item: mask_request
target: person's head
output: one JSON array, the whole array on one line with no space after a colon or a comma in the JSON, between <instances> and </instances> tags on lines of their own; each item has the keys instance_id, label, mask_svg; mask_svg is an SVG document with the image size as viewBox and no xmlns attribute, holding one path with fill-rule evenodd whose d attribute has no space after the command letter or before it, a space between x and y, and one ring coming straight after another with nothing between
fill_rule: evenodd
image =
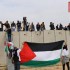
<instances>
[{"instance_id":1,"label":"person's head","mask_svg":"<svg viewBox=\"0 0 70 70\"><path fill-rule=\"evenodd\" d=\"M28 17L23 17L23 20L26 21L26 18Z\"/></svg>"},{"instance_id":2,"label":"person's head","mask_svg":"<svg viewBox=\"0 0 70 70\"><path fill-rule=\"evenodd\" d=\"M8 23L8 20L5 22Z\"/></svg>"},{"instance_id":3,"label":"person's head","mask_svg":"<svg viewBox=\"0 0 70 70\"><path fill-rule=\"evenodd\" d=\"M17 23L19 23L19 20L17 20Z\"/></svg>"},{"instance_id":4,"label":"person's head","mask_svg":"<svg viewBox=\"0 0 70 70\"><path fill-rule=\"evenodd\" d=\"M15 46L14 45L14 50L15 50L19 49Z\"/></svg>"},{"instance_id":5,"label":"person's head","mask_svg":"<svg viewBox=\"0 0 70 70\"><path fill-rule=\"evenodd\" d=\"M1 21L0 21L1 24L3 22Z\"/></svg>"},{"instance_id":6,"label":"person's head","mask_svg":"<svg viewBox=\"0 0 70 70\"><path fill-rule=\"evenodd\" d=\"M11 46L15 45L11 42L6 43L10 46Z\"/></svg>"}]
</instances>

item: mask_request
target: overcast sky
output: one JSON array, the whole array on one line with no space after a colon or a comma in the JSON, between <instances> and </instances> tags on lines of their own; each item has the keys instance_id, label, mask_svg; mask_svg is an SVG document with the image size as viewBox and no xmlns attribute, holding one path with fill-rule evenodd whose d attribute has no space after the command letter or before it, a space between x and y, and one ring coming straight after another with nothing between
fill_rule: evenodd
<instances>
[{"instance_id":1,"label":"overcast sky","mask_svg":"<svg viewBox=\"0 0 70 70\"><path fill-rule=\"evenodd\" d=\"M42 23L40 22L44 21L47 28L48 29L49 28L49 24L51 21L55 23L55 25L61 23L65 26L66 24L67 26L70 21L70 13L68 11L68 3L70 0L0 0L0 20L4 22L7 20L10 22L15 21L16 22L18 20L22 21L22 19L25 15L27 17L27 21L30 22L34 22L35 25L38 21L39 22Z\"/></svg>"}]
</instances>

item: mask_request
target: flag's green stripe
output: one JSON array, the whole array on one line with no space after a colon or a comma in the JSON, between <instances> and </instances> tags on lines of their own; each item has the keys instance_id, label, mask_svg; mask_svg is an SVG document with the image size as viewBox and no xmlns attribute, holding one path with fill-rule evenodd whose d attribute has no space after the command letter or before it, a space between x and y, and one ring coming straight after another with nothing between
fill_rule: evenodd
<instances>
[{"instance_id":1,"label":"flag's green stripe","mask_svg":"<svg viewBox=\"0 0 70 70\"><path fill-rule=\"evenodd\" d=\"M6 45L5 50L6 54L8 51L8 47Z\"/></svg>"},{"instance_id":2,"label":"flag's green stripe","mask_svg":"<svg viewBox=\"0 0 70 70\"><path fill-rule=\"evenodd\" d=\"M26 66L38 67L43 66L47 66L55 64L59 62L60 61L60 57L59 59L57 59L49 61L30 61L26 63L20 64Z\"/></svg>"}]
</instances>

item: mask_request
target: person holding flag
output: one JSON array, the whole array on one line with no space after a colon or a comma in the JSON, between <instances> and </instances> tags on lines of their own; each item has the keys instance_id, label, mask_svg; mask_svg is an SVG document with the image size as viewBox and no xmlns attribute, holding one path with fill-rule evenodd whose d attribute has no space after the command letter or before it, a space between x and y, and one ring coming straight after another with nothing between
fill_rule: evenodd
<instances>
[{"instance_id":1,"label":"person holding flag","mask_svg":"<svg viewBox=\"0 0 70 70\"><path fill-rule=\"evenodd\" d=\"M21 50L22 49L20 49L16 47L14 47L12 59L12 63L14 64L14 70L20 70L20 62L21 60L19 54Z\"/></svg>"},{"instance_id":2,"label":"person holding flag","mask_svg":"<svg viewBox=\"0 0 70 70\"><path fill-rule=\"evenodd\" d=\"M66 42L64 46L65 47L63 47L61 60L62 62L63 70L65 70L65 63L67 65L67 69L70 70L69 67L69 56L68 58L69 53Z\"/></svg>"},{"instance_id":3,"label":"person holding flag","mask_svg":"<svg viewBox=\"0 0 70 70\"><path fill-rule=\"evenodd\" d=\"M14 48L14 44L12 42L8 42L8 47L9 53L9 57L12 58L12 53Z\"/></svg>"},{"instance_id":4,"label":"person holding flag","mask_svg":"<svg viewBox=\"0 0 70 70\"><path fill-rule=\"evenodd\" d=\"M12 53L14 48L14 44L11 42L5 42L4 46L5 44L5 51L8 57L11 58L12 57Z\"/></svg>"}]
</instances>

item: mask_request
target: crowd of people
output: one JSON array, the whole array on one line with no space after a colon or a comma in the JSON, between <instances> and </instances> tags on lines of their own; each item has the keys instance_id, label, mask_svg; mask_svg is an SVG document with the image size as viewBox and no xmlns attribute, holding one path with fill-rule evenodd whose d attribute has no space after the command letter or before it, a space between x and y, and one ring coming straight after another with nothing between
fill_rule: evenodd
<instances>
[{"instance_id":1,"label":"crowd of people","mask_svg":"<svg viewBox=\"0 0 70 70\"><path fill-rule=\"evenodd\" d=\"M60 30L70 30L70 22L67 26L63 26L61 23L56 25L55 27L53 22L50 22L50 30L55 30L53 29Z\"/></svg>"},{"instance_id":2,"label":"crowd of people","mask_svg":"<svg viewBox=\"0 0 70 70\"><path fill-rule=\"evenodd\" d=\"M4 24L1 20L0 23L0 31L4 31L4 29L3 29L5 24L6 28L11 28L12 31L16 31L14 30L21 31L37 31L35 30L40 31L46 30L46 27L44 22L43 21L40 25L39 21L36 25L36 27L33 22L31 23L27 22L27 17L23 17L23 18L22 22L18 20L16 24L14 21L11 23L10 24L7 20ZM56 27L53 22L49 22L51 23L49 24L50 30L70 30L70 22L67 26L63 26L61 23L56 25Z\"/></svg>"}]
</instances>

